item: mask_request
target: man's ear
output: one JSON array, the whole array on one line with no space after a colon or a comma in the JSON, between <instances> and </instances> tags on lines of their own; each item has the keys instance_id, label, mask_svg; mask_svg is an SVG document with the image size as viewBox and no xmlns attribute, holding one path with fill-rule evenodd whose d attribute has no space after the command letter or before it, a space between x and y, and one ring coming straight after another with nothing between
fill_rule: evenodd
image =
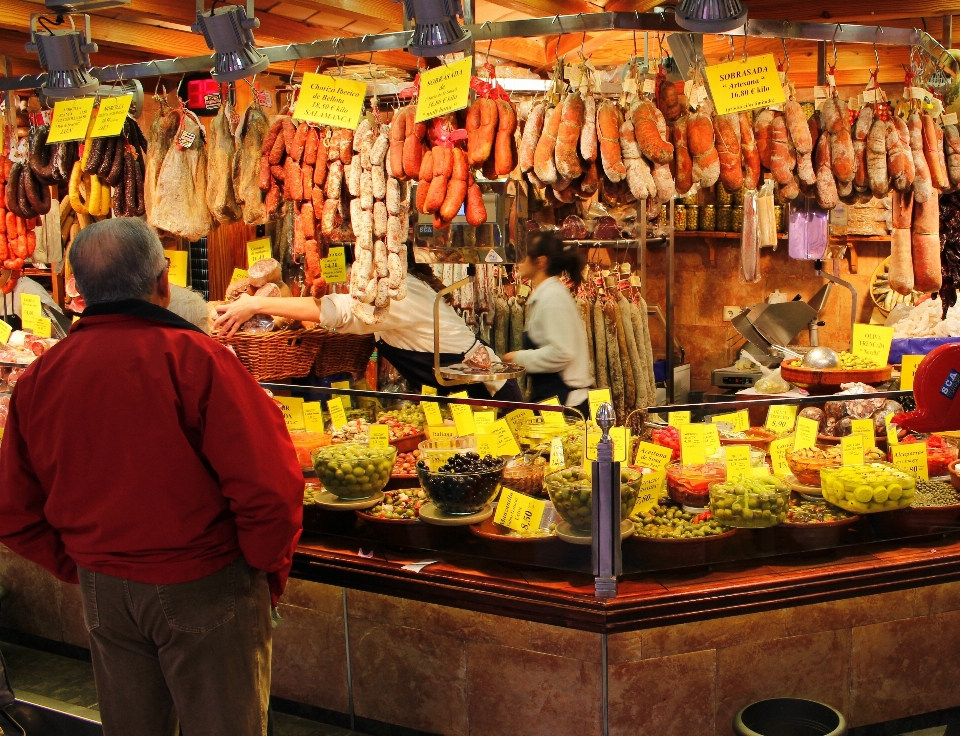
<instances>
[{"instance_id":1,"label":"man's ear","mask_svg":"<svg viewBox=\"0 0 960 736\"><path fill-rule=\"evenodd\" d=\"M166 268L161 274L155 291L156 301L158 305L167 308L171 300L171 292L169 280L169 268Z\"/></svg>"}]
</instances>

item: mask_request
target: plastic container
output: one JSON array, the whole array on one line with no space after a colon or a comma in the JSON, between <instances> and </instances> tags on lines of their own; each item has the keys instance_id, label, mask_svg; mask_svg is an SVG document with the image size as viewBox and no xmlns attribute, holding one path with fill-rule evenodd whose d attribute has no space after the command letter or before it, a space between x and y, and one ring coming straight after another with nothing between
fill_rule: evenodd
<instances>
[{"instance_id":1,"label":"plastic container","mask_svg":"<svg viewBox=\"0 0 960 736\"><path fill-rule=\"evenodd\" d=\"M291 438L302 470L311 472L314 468L312 454L315 450L330 445L332 440L331 435L326 433L308 432L295 431L290 433Z\"/></svg>"},{"instance_id":2,"label":"plastic container","mask_svg":"<svg viewBox=\"0 0 960 736\"><path fill-rule=\"evenodd\" d=\"M766 452L753 446L748 443L745 443L749 448L750 463L751 467L764 467L766 458ZM725 464L726 454L726 447L722 447L716 452L706 459L708 463L714 463Z\"/></svg>"},{"instance_id":3,"label":"plastic container","mask_svg":"<svg viewBox=\"0 0 960 736\"><path fill-rule=\"evenodd\" d=\"M477 448L477 441L475 435L463 438L454 438L423 441L419 443L420 459L426 463L429 468L436 470L449 458L461 452L475 452Z\"/></svg>"},{"instance_id":4,"label":"plastic container","mask_svg":"<svg viewBox=\"0 0 960 736\"><path fill-rule=\"evenodd\" d=\"M844 466L833 468L825 468L820 471L823 498L830 503L856 514L873 513L908 507L912 503L916 482L913 476L898 469L890 463L876 462L862 465Z\"/></svg>"},{"instance_id":5,"label":"plastic container","mask_svg":"<svg viewBox=\"0 0 960 736\"><path fill-rule=\"evenodd\" d=\"M814 701L792 698L776 698L753 703L740 710L735 717L733 725L734 733L738 736L844 736L847 732L847 724L842 714L830 706Z\"/></svg>"},{"instance_id":6,"label":"plastic container","mask_svg":"<svg viewBox=\"0 0 960 736\"><path fill-rule=\"evenodd\" d=\"M423 488L434 505L443 513L453 515L468 515L478 512L495 497L500 488L505 464L501 459L498 468L488 471L461 473L442 473L433 472L423 467L422 463L417 463L417 473Z\"/></svg>"},{"instance_id":7,"label":"plastic container","mask_svg":"<svg viewBox=\"0 0 960 736\"><path fill-rule=\"evenodd\" d=\"M816 447L788 452L786 456L786 462L791 471L801 484L818 487L820 486L820 472L823 468L840 466L842 460L839 444L828 448Z\"/></svg>"},{"instance_id":8,"label":"plastic container","mask_svg":"<svg viewBox=\"0 0 960 736\"><path fill-rule=\"evenodd\" d=\"M365 444L355 443L346 443L320 448L313 453L314 468L324 489L344 500L358 500L368 498L383 489L389 480L397 454L396 448L392 446L385 448L372 448Z\"/></svg>"},{"instance_id":9,"label":"plastic container","mask_svg":"<svg viewBox=\"0 0 960 736\"><path fill-rule=\"evenodd\" d=\"M564 417L564 424L546 424L540 416L519 424L517 435L518 442L521 447L527 448L538 447L546 445L548 451L551 440L557 436L565 437L582 435L584 431L584 422L570 417Z\"/></svg>"},{"instance_id":10,"label":"plastic container","mask_svg":"<svg viewBox=\"0 0 960 736\"><path fill-rule=\"evenodd\" d=\"M668 494L671 499L686 506L703 508L707 506L709 501L709 490L711 483L724 481L726 477L725 465L721 462L714 462L703 465L689 465L685 466L679 463L672 464L667 467L666 476Z\"/></svg>"},{"instance_id":11,"label":"plastic container","mask_svg":"<svg viewBox=\"0 0 960 736\"><path fill-rule=\"evenodd\" d=\"M592 532L592 484L591 475L581 467L570 467L545 476L545 485L557 514L575 530ZM621 520L627 519L634 509L642 477L641 473L626 467L621 467Z\"/></svg>"},{"instance_id":12,"label":"plastic container","mask_svg":"<svg viewBox=\"0 0 960 736\"><path fill-rule=\"evenodd\" d=\"M721 523L727 526L742 528L762 528L774 526L785 521L789 507L790 490L784 483L773 475L753 477L736 481L711 484L709 491L711 513Z\"/></svg>"},{"instance_id":13,"label":"plastic container","mask_svg":"<svg viewBox=\"0 0 960 736\"><path fill-rule=\"evenodd\" d=\"M829 220L829 212L819 207L814 199L801 196L793 201L789 208L788 243L788 250L790 258L806 260L821 260L824 256L828 240Z\"/></svg>"},{"instance_id":14,"label":"plastic container","mask_svg":"<svg viewBox=\"0 0 960 736\"><path fill-rule=\"evenodd\" d=\"M503 475L503 486L512 490L532 496L538 496L547 497L544 488L544 476L547 465L543 458L536 456L522 456L508 462Z\"/></svg>"}]
</instances>

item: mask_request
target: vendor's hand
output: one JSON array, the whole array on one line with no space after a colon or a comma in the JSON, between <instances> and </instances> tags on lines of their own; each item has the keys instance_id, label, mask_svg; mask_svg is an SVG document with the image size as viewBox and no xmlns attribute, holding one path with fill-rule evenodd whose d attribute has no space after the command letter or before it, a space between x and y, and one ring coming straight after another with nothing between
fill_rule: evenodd
<instances>
[{"instance_id":1,"label":"vendor's hand","mask_svg":"<svg viewBox=\"0 0 960 736\"><path fill-rule=\"evenodd\" d=\"M259 311L259 300L255 297L243 294L236 300L227 304L219 305L215 308L219 314L214 324L214 329L222 331L225 336L229 337L236 333L239 327Z\"/></svg>"},{"instance_id":2,"label":"vendor's hand","mask_svg":"<svg viewBox=\"0 0 960 736\"><path fill-rule=\"evenodd\" d=\"M512 351L502 356L502 361L505 363L513 363L515 355L519 351Z\"/></svg>"}]
</instances>

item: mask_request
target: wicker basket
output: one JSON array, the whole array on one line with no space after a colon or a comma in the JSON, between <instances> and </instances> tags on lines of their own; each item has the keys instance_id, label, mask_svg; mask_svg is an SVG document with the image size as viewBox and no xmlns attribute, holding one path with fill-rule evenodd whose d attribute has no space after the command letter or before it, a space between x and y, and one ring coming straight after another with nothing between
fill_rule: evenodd
<instances>
[{"instance_id":1,"label":"wicker basket","mask_svg":"<svg viewBox=\"0 0 960 736\"><path fill-rule=\"evenodd\" d=\"M268 381L307 376L310 372L322 343L328 333L324 329L315 328L307 330L283 330L257 335L238 333L230 337L225 337L220 333L214 333L213 337L224 346L232 347L241 362L257 381Z\"/></svg>"},{"instance_id":2,"label":"wicker basket","mask_svg":"<svg viewBox=\"0 0 960 736\"><path fill-rule=\"evenodd\" d=\"M375 347L375 340L373 335L360 335L332 332L324 332L313 366L313 375L320 378L340 373L363 374Z\"/></svg>"}]
</instances>

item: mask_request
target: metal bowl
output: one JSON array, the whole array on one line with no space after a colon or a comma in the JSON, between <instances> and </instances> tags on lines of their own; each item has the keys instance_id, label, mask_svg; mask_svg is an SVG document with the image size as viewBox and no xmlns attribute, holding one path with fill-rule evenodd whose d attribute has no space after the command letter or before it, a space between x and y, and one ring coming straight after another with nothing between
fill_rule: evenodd
<instances>
[{"instance_id":1,"label":"metal bowl","mask_svg":"<svg viewBox=\"0 0 960 736\"><path fill-rule=\"evenodd\" d=\"M833 369L839 367L839 357L836 351L831 348L822 346L818 346L810 349L804 356L802 360L802 367L812 369Z\"/></svg>"}]
</instances>

